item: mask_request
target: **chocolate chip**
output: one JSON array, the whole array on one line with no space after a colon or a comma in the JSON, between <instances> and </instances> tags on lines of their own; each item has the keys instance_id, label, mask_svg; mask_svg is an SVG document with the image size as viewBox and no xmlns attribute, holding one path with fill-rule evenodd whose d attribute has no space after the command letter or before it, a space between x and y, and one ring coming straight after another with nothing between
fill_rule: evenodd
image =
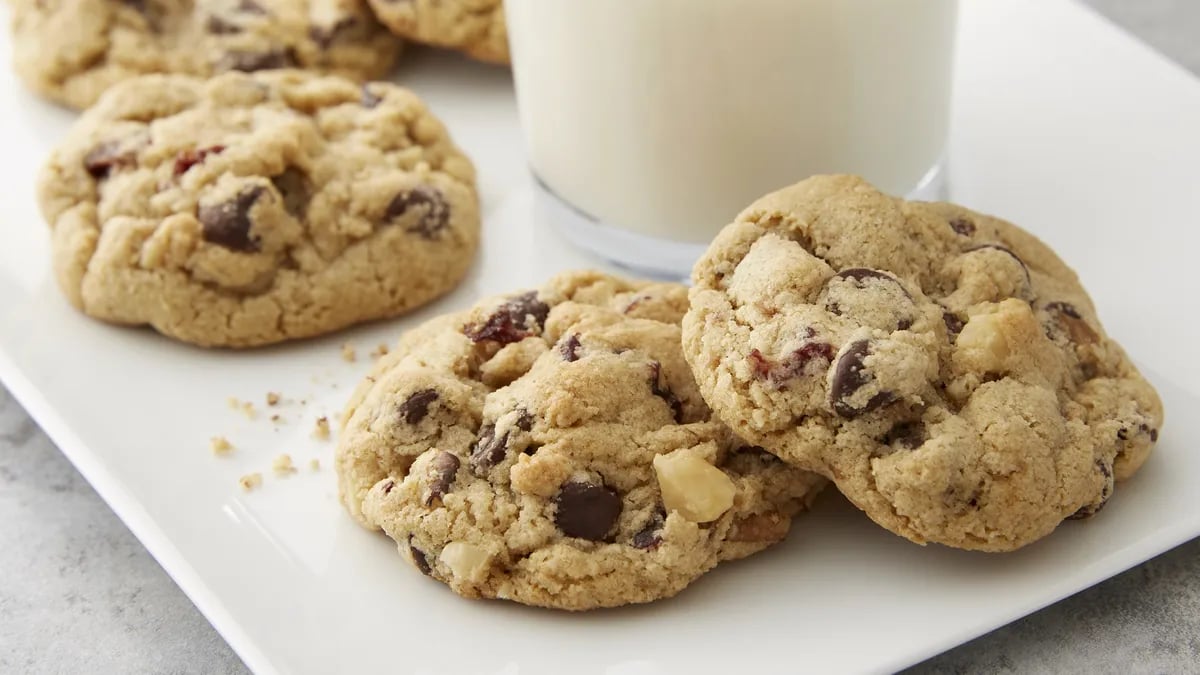
<instances>
[{"instance_id":1,"label":"chocolate chip","mask_svg":"<svg viewBox=\"0 0 1200 675\"><path fill-rule=\"evenodd\" d=\"M399 413L406 423L412 425L417 424L427 416L430 405L439 399L439 393L433 389L422 389L411 394L399 407Z\"/></svg>"},{"instance_id":2,"label":"chocolate chip","mask_svg":"<svg viewBox=\"0 0 1200 675\"><path fill-rule=\"evenodd\" d=\"M898 283L896 279L890 275L879 271L867 268L847 268L835 274L833 278L847 279L852 281L861 282L867 279L878 279L894 283Z\"/></svg>"},{"instance_id":3,"label":"chocolate chip","mask_svg":"<svg viewBox=\"0 0 1200 675\"><path fill-rule=\"evenodd\" d=\"M177 154L174 164L173 171L173 175L177 177L185 173L194 166L201 163L210 155L221 153L225 149L225 145L214 145L203 148L184 150Z\"/></svg>"},{"instance_id":4,"label":"chocolate chip","mask_svg":"<svg viewBox=\"0 0 1200 675\"><path fill-rule=\"evenodd\" d=\"M249 216L249 212L257 200L265 191L263 187L255 185L242 189L232 200L211 205L201 205L198 210L198 218L202 226L204 239L209 242L238 252L257 252L260 248L259 242L250 235L252 222Z\"/></svg>"},{"instance_id":5,"label":"chocolate chip","mask_svg":"<svg viewBox=\"0 0 1200 675\"><path fill-rule=\"evenodd\" d=\"M850 344L838 361L830 388L830 401L835 412L843 418L852 419L898 400L891 391L882 390L875 394L860 407L856 407L849 401L859 390L874 380L865 370L864 361L870 352L870 343L866 340L860 340Z\"/></svg>"},{"instance_id":6,"label":"chocolate chip","mask_svg":"<svg viewBox=\"0 0 1200 675\"><path fill-rule=\"evenodd\" d=\"M436 499L440 499L449 492L460 466L460 461L457 456L445 451L439 451L438 455L429 463L432 474L427 493L424 500L425 505L431 505Z\"/></svg>"},{"instance_id":7,"label":"chocolate chip","mask_svg":"<svg viewBox=\"0 0 1200 675\"><path fill-rule=\"evenodd\" d=\"M635 298L628 303L622 313L628 314L638 308L643 302L651 300L651 296L647 295L643 295Z\"/></svg>"},{"instance_id":8,"label":"chocolate chip","mask_svg":"<svg viewBox=\"0 0 1200 675\"><path fill-rule=\"evenodd\" d=\"M363 107L368 108L375 108L384 99L371 91L365 83L361 89L361 97L360 102Z\"/></svg>"},{"instance_id":9,"label":"chocolate chip","mask_svg":"<svg viewBox=\"0 0 1200 675\"><path fill-rule=\"evenodd\" d=\"M1058 324L1065 328L1070 340L1078 344L1094 344L1100 341L1100 336L1084 319L1074 306L1065 302L1050 302L1044 308L1054 316Z\"/></svg>"},{"instance_id":10,"label":"chocolate chip","mask_svg":"<svg viewBox=\"0 0 1200 675\"><path fill-rule=\"evenodd\" d=\"M106 179L115 171L132 167L137 163L133 152L122 149L118 141L108 141L97 145L87 152L83 159L83 165L86 171L95 179Z\"/></svg>"},{"instance_id":11,"label":"chocolate chip","mask_svg":"<svg viewBox=\"0 0 1200 675\"><path fill-rule=\"evenodd\" d=\"M506 344L517 342L540 332L549 313L549 307L538 299L536 293L532 291L510 299L500 307L483 322L464 326L463 333L475 343L488 341Z\"/></svg>"},{"instance_id":12,"label":"chocolate chip","mask_svg":"<svg viewBox=\"0 0 1200 675\"><path fill-rule=\"evenodd\" d=\"M943 318L947 331L951 341L961 332L965 324L957 315L949 311L943 311Z\"/></svg>"},{"instance_id":13,"label":"chocolate chip","mask_svg":"<svg viewBox=\"0 0 1200 675\"><path fill-rule=\"evenodd\" d=\"M505 459L508 449L507 445L508 437L507 433L497 437L494 424L489 424L482 427L480 434L473 447L469 459L469 463L475 474L482 477L492 468Z\"/></svg>"},{"instance_id":14,"label":"chocolate chip","mask_svg":"<svg viewBox=\"0 0 1200 675\"><path fill-rule=\"evenodd\" d=\"M735 450L735 454L754 458L766 463L777 464L783 462L777 456L771 453L761 446L744 446Z\"/></svg>"},{"instance_id":15,"label":"chocolate chip","mask_svg":"<svg viewBox=\"0 0 1200 675\"><path fill-rule=\"evenodd\" d=\"M556 507L555 522L560 531L569 536L595 541L600 541L605 538L616 523L622 510L622 502L616 492L604 486L584 481L569 481L561 486L558 494L554 499Z\"/></svg>"},{"instance_id":16,"label":"chocolate chip","mask_svg":"<svg viewBox=\"0 0 1200 675\"><path fill-rule=\"evenodd\" d=\"M534 422L534 418L523 408L518 410L518 416L514 424L519 429L525 431L529 431L532 429Z\"/></svg>"},{"instance_id":17,"label":"chocolate chip","mask_svg":"<svg viewBox=\"0 0 1200 675\"><path fill-rule=\"evenodd\" d=\"M450 208L441 192L435 188L427 186L419 186L410 190L402 191L394 197L386 208L385 217L388 221L394 220L412 211L420 211L419 217L406 231L415 233L426 239L435 239L439 233L448 227Z\"/></svg>"},{"instance_id":18,"label":"chocolate chip","mask_svg":"<svg viewBox=\"0 0 1200 675\"><path fill-rule=\"evenodd\" d=\"M312 26L309 30L309 37L323 49L327 49L340 35L345 33L355 26L358 22L356 18L352 16L346 16L329 25L323 26Z\"/></svg>"},{"instance_id":19,"label":"chocolate chip","mask_svg":"<svg viewBox=\"0 0 1200 675\"><path fill-rule=\"evenodd\" d=\"M1149 432L1151 442L1157 442L1159 434L1157 429L1152 428Z\"/></svg>"},{"instance_id":20,"label":"chocolate chip","mask_svg":"<svg viewBox=\"0 0 1200 675\"><path fill-rule=\"evenodd\" d=\"M215 66L216 71L233 71L252 72L264 70L297 67L296 53L290 48L286 49L275 49L261 52L240 50L233 50L226 53L218 61Z\"/></svg>"},{"instance_id":21,"label":"chocolate chip","mask_svg":"<svg viewBox=\"0 0 1200 675\"><path fill-rule=\"evenodd\" d=\"M1098 459L1095 462L1095 467L1104 476L1104 483L1098 500L1094 503L1085 505L1069 516L1068 520L1080 520L1089 518L1095 515L1105 507L1113 493L1113 480L1112 471L1108 464L1102 460Z\"/></svg>"},{"instance_id":22,"label":"chocolate chip","mask_svg":"<svg viewBox=\"0 0 1200 675\"><path fill-rule=\"evenodd\" d=\"M579 353L581 346L578 334L572 334L563 341L559 349L560 353L565 361L572 362L579 360Z\"/></svg>"},{"instance_id":23,"label":"chocolate chip","mask_svg":"<svg viewBox=\"0 0 1200 675\"><path fill-rule=\"evenodd\" d=\"M682 403L674 393L670 389L669 385L660 384L661 379L661 363L657 361L650 361L650 378L649 380L652 393L663 400L672 410L674 420L678 423L682 423L683 417L683 408Z\"/></svg>"},{"instance_id":24,"label":"chocolate chip","mask_svg":"<svg viewBox=\"0 0 1200 675\"><path fill-rule=\"evenodd\" d=\"M889 430L884 439L884 444L896 446L905 449L914 449L920 447L926 439L924 424L920 420L898 422Z\"/></svg>"},{"instance_id":25,"label":"chocolate chip","mask_svg":"<svg viewBox=\"0 0 1200 675\"><path fill-rule=\"evenodd\" d=\"M427 576L431 575L431 568L429 564L425 553L415 547L412 543L413 536L409 535L408 544L411 557L415 565L421 572Z\"/></svg>"},{"instance_id":26,"label":"chocolate chip","mask_svg":"<svg viewBox=\"0 0 1200 675\"><path fill-rule=\"evenodd\" d=\"M381 489L385 495L389 494L394 489L395 485L394 480L389 479L383 485Z\"/></svg>"},{"instance_id":27,"label":"chocolate chip","mask_svg":"<svg viewBox=\"0 0 1200 675\"><path fill-rule=\"evenodd\" d=\"M962 236L970 236L974 234L976 230L976 226L971 220L960 217L956 217L948 221L949 226L958 234Z\"/></svg>"},{"instance_id":28,"label":"chocolate chip","mask_svg":"<svg viewBox=\"0 0 1200 675\"><path fill-rule=\"evenodd\" d=\"M306 213L311 194L311 187L307 177L300 169L293 167L289 167L281 173L271 178L272 184L280 194L286 211L295 218L302 219Z\"/></svg>"},{"instance_id":29,"label":"chocolate chip","mask_svg":"<svg viewBox=\"0 0 1200 675\"><path fill-rule=\"evenodd\" d=\"M981 245L968 249L968 252L973 252L988 249L1000 251L1010 256L1019 264L1023 271L1028 285L1032 283L1029 269L1022 259L1014 252L1010 249L1002 245L989 243Z\"/></svg>"},{"instance_id":30,"label":"chocolate chip","mask_svg":"<svg viewBox=\"0 0 1200 675\"><path fill-rule=\"evenodd\" d=\"M1124 441L1128 440L1128 429L1123 427L1118 430L1116 435L1119 440Z\"/></svg>"},{"instance_id":31,"label":"chocolate chip","mask_svg":"<svg viewBox=\"0 0 1200 675\"><path fill-rule=\"evenodd\" d=\"M240 13L255 15L266 15L267 11L264 7L253 0L241 0L235 9Z\"/></svg>"},{"instance_id":32,"label":"chocolate chip","mask_svg":"<svg viewBox=\"0 0 1200 675\"><path fill-rule=\"evenodd\" d=\"M205 29L209 34L218 35L224 35L237 34L243 31L242 27L219 16L215 15L210 15L205 23Z\"/></svg>"},{"instance_id":33,"label":"chocolate chip","mask_svg":"<svg viewBox=\"0 0 1200 675\"><path fill-rule=\"evenodd\" d=\"M661 532L665 519L665 514L661 511L657 511L651 518L638 532L633 535L631 544L636 548L646 550L651 550L656 548L662 542L662 536Z\"/></svg>"}]
</instances>

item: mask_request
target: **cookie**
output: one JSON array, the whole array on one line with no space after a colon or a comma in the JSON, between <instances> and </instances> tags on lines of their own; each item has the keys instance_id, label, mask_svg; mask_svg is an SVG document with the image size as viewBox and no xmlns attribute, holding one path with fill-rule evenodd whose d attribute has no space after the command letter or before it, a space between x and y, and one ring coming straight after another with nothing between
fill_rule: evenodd
<instances>
[{"instance_id":1,"label":"cookie","mask_svg":"<svg viewBox=\"0 0 1200 675\"><path fill-rule=\"evenodd\" d=\"M1038 239L1009 223L953 205L907 202L886 196L855 176L815 177L757 200L720 233L694 269L689 311L683 323L684 350L707 402L736 432L797 466L829 476L849 499L882 526L913 541L986 551L1010 551L1047 535L1065 519L1095 514L1112 494L1114 482L1131 477L1145 461L1159 434L1163 412L1157 393L1106 334L1074 272Z\"/></svg>"},{"instance_id":2,"label":"cookie","mask_svg":"<svg viewBox=\"0 0 1200 675\"><path fill-rule=\"evenodd\" d=\"M13 0L14 67L30 88L51 99L76 108L87 108L114 84L147 73L179 73L205 77L227 71L251 71L292 67L310 69L360 80L381 77L393 65L401 43L380 26L362 0Z\"/></svg>"},{"instance_id":3,"label":"cookie","mask_svg":"<svg viewBox=\"0 0 1200 675\"><path fill-rule=\"evenodd\" d=\"M446 130L412 92L387 83L359 84L293 70L225 74L206 81L184 76L148 75L118 84L80 118L44 168L38 184L41 210L52 228L52 257L58 282L72 304L93 317L118 324L149 325L170 337L204 346L246 347L317 335L363 321L398 315L449 291L464 276L478 245L480 218L472 164L453 144Z\"/></svg>"},{"instance_id":4,"label":"cookie","mask_svg":"<svg viewBox=\"0 0 1200 675\"><path fill-rule=\"evenodd\" d=\"M341 498L352 515L367 528L382 528L412 565L465 597L506 599L533 605L575 610L645 602L673 595L720 562L748 556L784 538L792 518L816 493L825 480L787 465L760 449L746 446L710 416L680 351L679 322L686 308L686 289L680 285L632 282L596 273L580 272L558 276L541 289L487 300L469 311L436 319L409 333L360 386L345 411L336 456Z\"/></svg>"},{"instance_id":5,"label":"cookie","mask_svg":"<svg viewBox=\"0 0 1200 675\"><path fill-rule=\"evenodd\" d=\"M378 19L397 35L421 43L455 49L482 61L503 64L510 62L503 0L368 0Z\"/></svg>"}]
</instances>

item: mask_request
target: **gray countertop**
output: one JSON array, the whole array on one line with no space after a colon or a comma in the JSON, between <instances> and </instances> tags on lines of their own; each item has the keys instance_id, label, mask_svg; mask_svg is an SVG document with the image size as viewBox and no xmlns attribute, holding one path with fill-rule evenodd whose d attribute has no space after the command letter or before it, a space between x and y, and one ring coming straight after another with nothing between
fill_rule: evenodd
<instances>
[{"instance_id":1,"label":"gray countertop","mask_svg":"<svg viewBox=\"0 0 1200 675\"><path fill-rule=\"evenodd\" d=\"M0 387L0 672L240 673L246 670L236 655L8 393ZM910 669L909 673L1020 672L1118 672L1173 673L1200 672L1200 540L1195 540L1106 582ZM1200 0L1084 0L1195 73L1200 73Z\"/></svg>"}]
</instances>

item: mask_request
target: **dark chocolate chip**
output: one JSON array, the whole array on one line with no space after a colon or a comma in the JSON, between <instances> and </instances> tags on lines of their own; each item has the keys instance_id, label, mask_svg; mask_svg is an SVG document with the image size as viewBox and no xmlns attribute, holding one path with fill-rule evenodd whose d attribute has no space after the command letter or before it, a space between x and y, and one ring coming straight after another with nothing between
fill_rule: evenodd
<instances>
[{"instance_id":1,"label":"dark chocolate chip","mask_svg":"<svg viewBox=\"0 0 1200 675\"><path fill-rule=\"evenodd\" d=\"M427 576L431 575L431 569L426 554L417 548L412 543L412 536L410 535L408 539L408 544L411 557L415 565L421 572Z\"/></svg>"},{"instance_id":2,"label":"dark chocolate chip","mask_svg":"<svg viewBox=\"0 0 1200 675\"><path fill-rule=\"evenodd\" d=\"M826 370L836 354L831 344L824 342L806 342L790 353L779 363L773 364L756 349L752 350L748 356L756 378L769 380L777 385L809 371L809 364L819 360L824 362L821 369ZM815 334L809 329L809 337Z\"/></svg>"},{"instance_id":3,"label":"dark chocolate chip","mask_svg":"<svg viewBox=\"0 0 1200 675\"><path fill-rule=\"evenodd\" d=\"M1065 302L1050 302L1044 308L1054 316L1056 320L1066 331L1071 341L1080 344L1094 344L1100 340L1100 336L1086 321L1074 306Z\"/></svg>"},{"instance_id":4,"label":"dark chocolate chip","mask_svg":"<svg viewBox=\"0 0 1200 675\"><path fill-rule=\"evenodd\" d=\"M949 311L943 311L943 318L948 334L952 341L962 330L965 324L957 315Z\"/></svg>"},{"instance_id":5,"label":"dark chocolate chip","mask_svg":"<svg viewBox=\"0 0 1200 675\"><path fill-rule=\"evenodd\" d=\"M255 15L263 15L267 14L266 9L253 0L241 0L235 9L240 13Z\"/></svg>"},{"instance_id":6,"label":"dark chocolate chip","mask_svg":"<svg viewBox=\"0 0 1200 675\"><path fill-rule=\"evenodd\" d=\"M224 18L216 15L210 15L205 23L205 29L209 34L218 35L227 35L241 33L244 29L240 26L231 22Z\"/></svg>"},{"instance_id":7,"label":"dark chocolate chip","mask_svg":"<svg viewBox=\"0 0 1200 675\"><path fill-rule=\"evenodd\" d=\"M97 145L87 152L83 159L83 166L94 179L106 179L115 171L132 167L137 163L133 152L122 149L118 141L109 141Z\"/></svg>"},{"instance_id":8,"label":"dark chocolate chip","mask_svg":"<svg viewBox=\"0 0 1200 675\"><path fill-rule=\"evenodd\" d=\"M657 361L650 361L650 377L649 381L652 393L663 400L672 409L673 417L677 423L682 423L683 417L683 407L682 403L672 391L669 386L665 384L661 384L661 363Z\"/></svg>"},{"instance_id":9,"label":"dark chocolate chip","mask_svg":"<svg viewBox=\"0 0 1200 675\"><path fill-rule=\"evenodd\" d=\"M424 503L428 506L448 493L455 480L460 464L458 457L446 451L439 451L437 456L429 463L432 474Z\"/></svg>"},{"instance_id":10,"label":"dark chocolate chip","mask_svg":"<svg viewBox=\"0 0 1200 675\"><path fill-rule=\"evenodd\" d=\"M298 64L295 52L291 48L260 51L233 50L226 53L218 61L215 66L216 71L233 71L252 72L265 70L296 67Z\"/></svg>"},{"instance_id":11,"label":"dark chocolate chip","mask_svg":"<svg viewBox=\"0 0 1200 675\"><path fill-rule=\"evenodd\" d=\"M877 279L884 280L889 282L898 283L896 279L890 275L879 271L868 268L847 268L835 274L833 278L846 279L861 282L867 279Z\"/></svg>"},{"instance_id":12,"label":"dark chocolate chip","mask_svg":"<svg viewBox=\"0 0 1200 675\"><path fill-rule=\"evenodd\" d=\"M352 16L346 16L329 25L319 26L313 25L309 30L309 37L323 49L327 49L334 41L354 27L358 22L356 18Z\"/></svg>"},{"instance_id":13,"label":"dark chocolate chip","mask_svg":"<svg viewBox=\"0 0 1200 675\"><path fill-rule=\"evenodd\" d=\"M225 149L225 145L214 145L203 148L184 150L177 154L174 164L173 171L173 175L177 177L185 173L194 166L201 163L210 155L219 154Z\"/></svg>"},{"instance_id":14,"label":"dark chocolate chip","mask_svg":"<svg viewBox=\"0 0 1200 675\"><path fill-rule=\"evenodd\" d=\"M399 413L406 423L412 425L417 424L427 416L431 404L439 399L439 393L433 389L422 389L411 394L399 407Z\"/></svg>"},{"instance_id":15,"label":"dark chocolate chip","mask_svg":"<svg viewBox=\"0 0 1200 675\"><path fill-rule=\"evenodd\" d=\"M900 422L894 425L885 436L884 443L906 449L914 449L920 447L924 442L926 437L924 424L918 420Z\"/></svg>"},{"instance_id":16,"label":"dark chocolate chip","mask_svg":"<svg viewBox=\"0 0 1200 675\"><path fill-rule=\"evenodd\" d=\"M263 187L255 185L243 188L232 200L211 205L201 205L198 210L198 217L203 229L203 235L206 241L239 252L255 252L259 250L259 242L249 234L252 223L249 213L254 204L265 191Z\"/></svg>"},{"instance_id":17,"label":"dark chocolate chip","mask_svg":"<svg viewBox=\"0 0 1200 675\"><path fill-rule=\"evenodd\" d=\"M1068 517L1069 520L1080 520L1089 518L1097 514L1107 504L1113 493L1112 471L1108 464L1102 460L1098 459L1095 462L1096 469L1104 476L1105 482L1098 500L1094 503L1085 505Z\"/></svg>"},{"instance_id":18,"label":"dark chocolate chip","mask_svg":"<svg viewBox=\"0 0 1200 675\"><path fill-rule=\"evenodd\" d=\"M506 344L517 342L540 332L549 313L549 307L538 299L536 292L531 291L511 299L500 307L483 322L464 326L463 331L468 338L477 343L488 341Z\"/></svg>"},{"instance_id":19,"label":"dark chocolate chip","mask_svg":"<svg viewBox=\"0 0 1200 675\"><path fill-rule=\"evenodd\" d=\"M533 416L529 414L527 410L522 408L518 410L518 416L514 424L519 429L525 431L529 431L532 429L534 422Z\"/></svg>"},{"instance_id":20,"label":"dark chocolate chip","mask_svg":"<svg viewBox=\"0 0 1200 675\"><path fill-rule=\"evenodd\" d=\"M1128 440L1128 429L1123 427L1117 430L1117 439L1124 441Z\"/></svg>"},{"instance_id":21,"label":"dark chocolate chip","mask_svg":"<svg viewBox=\"0 0 1200 675\"><path fill-rule=\"evenodd\" d=\"M1157 429L1152 428L1149 432L1150 440L1153 442L1157 442L1159 434Z\"/></svg>"},{"instance_id":22,"label":"dark chocolate chip","mask_svg":"<svg viewBox=\"0 0 1200 675\"><path fill-rule=\"evenodd\" d=\"M402 191L394 197L386 208L385 217L390 222L414 210L421 212L416 221L406 229L426 239L435 239L449 224L450 208L441 192L435 188L427 186L419 186L410 190Z\"/></svg>"},{"instance_id":23,"label":"dark chocolate chip","mask_svg":"<svg viewBox=\"0 0 1200 675\"><path fill-rule=\"evenodd\" d=\"M948 221L949 226L958 234L962 236L970 236L974 234L976 230L976 225L970 220L959 216Z\"/></svg>"},{"instance_id":24,"label":"dark chocolate chip","mask_svg":"<svg viewBox=\"0 0 1200 675\"><path fill-rule=\"evenodd\" d=\"M295 218L302 219L306 213L311 194L311 187L307 177L300 169L293 167L289 167L281 173L271 178L272 184L280 194L286 211Z\"/></svg>"},{"instance_id":25,"label":"dark chocolate chip","mask_svg":"<svg viewBox=\"0 0 1200 675\"><path fill-rule=\"evenodd\" d=\"M662 542L662 535L661 531L664 524L665 516L661 511L657 511L651 518L632 538L632 545L636 548L646 550L651 550L656 548Z\"/></svg>"},{"instance_id":26,"label":"dark chocolate chip","mask_svg":"<svg viewBox=\"0 0 1200 675\"><path fill-rule=\"evenodd\" d=\"M742 455L755 458L766 463L773 463L777 464L783 462L777 456L771 453L761 446L743 446L735 451L735 454Z\"/></svg>"},{"instance_id":27,"label":"dark chocolate chip","mask_svg":"<svg viewBox=\"0 0 1200 675\"><path fill-rule=\"evenodd\" d=\"M882 390L875 394L860 407L856 407L848 401L857 392L873 380L864 368L864 361L870 352L870 343L866 340L859 340L851 344L838 360L830 388L830 401L835 412L843 418L852 419L896 401L897 397L890 391Z\"/></svg>"},{"instance_id":28,"label":"dark chocolate chip","mask_svg":"<svg viewBox=\"0 0 1200 675\"><path fill-rule=\"evenodd\" d=\"M563 484L554 500L556 507L555 522L560 531L569 536L595 541L601 541L606 537L616 523L622 510L621 499L616 492L602 485L584 481L570 481Z\"/></svg>"},{"instance_id":29,"label":"dark chocolate chip","mask_svg":"<svg viewBox=\"0 0 1200 675\"><path fill-rule=\"evenodd\" d=\"M370 90L368 85L364 84L361 89L361 97L360 102L363 107L368 108L374 108L384 99L377 95Z\"/></svg>"},{"instance_id":30,"label":"dark chocolate chip","mask_svg":"<svg viewBox=\"0 0 1200 675\"><path fill-rule=\"evenodd\" d=\"M559 349L563 359L568 362L573 362L578 360L581 347L580 339L578 334L571 334L567 339L562 342Z\"/></svg>"},{"instance_id":31,"label":"dark chocolate chip","mask_svg":"<svg viewBox=\"0 0 1200 675\"><path fill-rule=\"evenodd\" d=\"M483 427L470 455L469 462L475 474L482 477L492 468L504 460L507 454L508 433L498 436L497 437L494 424L488 424Z\"/></svg>"},{"instance_id":32,"label":"dark chocolate chip","mask_svg":"<svg viewBox=\"0 0 1200 675\"><path fill-rule=\"evenodd\" d=\"M389 479L383 485L381 489L385 495L389 494L394 488L395 484L394 480Z\"/></svg>"}]
</instances>

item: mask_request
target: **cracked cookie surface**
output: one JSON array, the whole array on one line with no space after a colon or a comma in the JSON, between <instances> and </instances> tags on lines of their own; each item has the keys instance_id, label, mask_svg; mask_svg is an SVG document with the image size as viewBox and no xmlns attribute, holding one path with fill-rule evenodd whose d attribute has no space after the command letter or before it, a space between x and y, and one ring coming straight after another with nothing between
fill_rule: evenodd
<instances>
[{"instance_id":1,"label":"cracked cookie surface","mask_svg":"<svg viewBox=\"0 0 1200 675\"><path fill-rule=\"evenodd\" d=\"M112 85L142 74L175 73L205 77L227 71L251 71L295 67L361 80L382 77L394 63L401 44L376 21L363 0L13 0L14 67L28 85L42 95L75 108L88 108Z\"/></svg>"},{"instance_id":2,"label":"cracked cookie surface","mask_svg":"<svg viewBox=\"0 0 1200 675\"><path fill-rule=\"evenodd\" d=\"M579 272L558 276L540 289L486 300L468 311L435 319L406 334L357 389L344 414L336 457L340 495L349 512L365 527L384 530L414 567L469 598L503 598L527 604L575 610L645 602L673 595L720 562L748 556L784 538L792 517L804 507L826 481L737 440L724 425L711 418L680 351L679 321L686 309L686 289L681 285L633 282L597 273Z\"/></svg>"},{"instance_id":3,"label":"cracked cookie surface","mask_svg":"<svg viewBox=\"0 0 1200 675\"><path fill-rule=\"evenodd\" d=\"M842 492L877 523L912 540L987 551L1013 550L1048 534L1066 518L1094 515L1112 494L1115 481L1129 478L1144 462L1157 439L1163 413L1159 396L1100 325L1091 301L1072 270L1038 239L1009 223L950 204L908 202L886 196L855 176L815 177L757 200L720 233L693 271L691 307L683 323L684 350L704 396L718 416L742 436L794 464L832 478Z\"/></svg>"},{"instance_id":4,"label":"cracked cookie surface","mask_svg":"<svg viewBox=\"0 0 1200 675\"><path fill-rule=\"evenodd\" d=\"M368 0L378 19L397 35L418 42L457 50L482 61L504 64L510 62L503 0Z\"/></svg>"},{"instance_id":5,"label":"cracked cookie surface","mask_svg":"<svg viewBox=\"0 0 1200 675\"><path fill-rule=\"evenodd\" d=\"M466 272L478 243L480 220L472 164L453 144L445 128L412 92L387 83L360 84L298 71L273 71L258 73L228 73L206 81L184 76L145 76L119 84L80 118L45 166L39 181L39 204L52 229L52 256L58 282L72 304L95 318L116 323L151 326L170 337L205 346L247 347L322 334L359 322L398 315L451 290Z\"/></svg>"}]
</instances>

